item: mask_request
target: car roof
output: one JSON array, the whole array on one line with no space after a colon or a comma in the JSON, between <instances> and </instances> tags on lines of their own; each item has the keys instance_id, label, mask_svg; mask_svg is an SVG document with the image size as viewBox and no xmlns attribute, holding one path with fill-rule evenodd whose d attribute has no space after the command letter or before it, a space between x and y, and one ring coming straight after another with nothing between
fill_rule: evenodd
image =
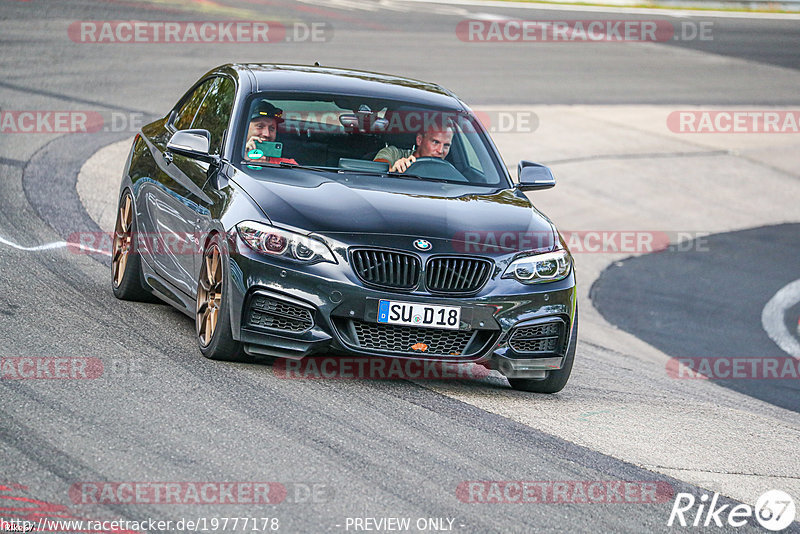
<instances>
[{"instance_id":1,"label":"car roof","mask_svg":"<svg viewBox=\"0 0 800 534\"><path fill-rule=\"evenodd\" d=\"M463 109L463 105L453 93L437 84L391 75L349 69L313 66L274 64L229 64L214 70L229 69L235 71L241 79L249 73L255 78L255 85L251 92L272 91L302 91L332 94L343 94L404 101L421 105L457 109Z\"/></svg>"}]
</instances>

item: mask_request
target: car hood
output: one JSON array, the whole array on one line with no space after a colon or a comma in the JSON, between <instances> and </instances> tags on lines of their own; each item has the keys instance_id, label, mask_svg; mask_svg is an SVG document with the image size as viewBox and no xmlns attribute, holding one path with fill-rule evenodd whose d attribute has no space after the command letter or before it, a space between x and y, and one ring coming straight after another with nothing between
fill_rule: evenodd
<instances>
[{"instance_id":1,"label":"car hood","mask_svg":"<svg viewBox=\"0 0 800 534\"><path fill-rule=\"evenodd\" d=\"M237 180L275 225L308 231L322 235L365 234L400 235L439 240L474 241L502 250L552 249L556 238L552 223L525 198L508 189L492 191L486 194L475 194L476 187L453 186L447 196L424 194L414 190L418 183L409 182L409 190L400 192L350 186L333 180L318 180L310 187L272 181L259 180L239 175Z\"/></svg>"}]
</instances>

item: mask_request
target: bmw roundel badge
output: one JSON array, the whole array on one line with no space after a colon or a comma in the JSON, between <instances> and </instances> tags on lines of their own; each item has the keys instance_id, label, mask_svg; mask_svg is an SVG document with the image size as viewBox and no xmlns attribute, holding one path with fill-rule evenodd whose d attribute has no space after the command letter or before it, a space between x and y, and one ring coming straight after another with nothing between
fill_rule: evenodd
<instances>
[{"instance_id":1,"label":"bmw roundel badge","mask_svg":"<svg viewBox=\"0 0 800 534\"><path fill-rule=\"evenodd\" d=\"M417 249L421 251L427 251L431 249L432 248L432 244L428 241L423 239L419 239L413 242L413 246Z\"/></svg>"}]
</instances>

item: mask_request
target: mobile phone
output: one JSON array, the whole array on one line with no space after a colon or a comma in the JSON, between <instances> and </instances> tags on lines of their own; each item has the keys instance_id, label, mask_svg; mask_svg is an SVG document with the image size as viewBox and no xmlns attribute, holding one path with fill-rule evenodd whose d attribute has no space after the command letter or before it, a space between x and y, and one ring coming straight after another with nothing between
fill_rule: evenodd
<instances>
[{"instance_id":1,"label":"mobile phone","mask_svg":"<svg viewBox=\"0 0 800 534\"><path fill-rule=\"evenodd\" d=\"M261 142L255 141L256 149L262 152L263 156L268 158L273 157L281 157L282 153L282 143L278 142Z\"/></svg>"}]
</instances>

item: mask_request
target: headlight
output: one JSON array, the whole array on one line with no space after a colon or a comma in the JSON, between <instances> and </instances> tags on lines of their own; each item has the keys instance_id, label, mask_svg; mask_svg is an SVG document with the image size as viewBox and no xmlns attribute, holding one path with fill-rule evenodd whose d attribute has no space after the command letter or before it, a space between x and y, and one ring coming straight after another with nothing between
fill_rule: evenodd
<instances>
[{"instance_id":1,"label":"headlight","mask_svg":"<svg viewBox=\"0 0 800 534\"><path fill-rule=\"evenodd\" d=\"M250 221L243 221L236 226L239 235L251 248L258 252L308 264L322 262L337 263L332 251L325 243L318 239L278 228L262 223Z\"/></svg>"},{"instance_id":2,"label":"headlight","mask_svg":"<svg viewBox=\"0 0 800 534\"><path fill-rule=\"evenodd\" d=\"M506 269L503 278L514 278L523 284L529 284L549 282L564 279L570 272L572 265L572 258L567 250L562 249L552 252L542 254L526 256L514 260Z\"/></svg>"}]
</instances>

